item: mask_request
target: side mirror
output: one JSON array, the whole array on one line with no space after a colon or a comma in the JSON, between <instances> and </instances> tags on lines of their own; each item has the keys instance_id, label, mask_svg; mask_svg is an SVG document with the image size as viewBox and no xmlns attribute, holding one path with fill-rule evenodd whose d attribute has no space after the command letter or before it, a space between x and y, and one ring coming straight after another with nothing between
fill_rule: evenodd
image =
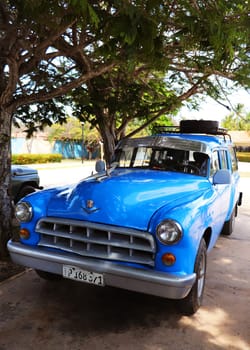
<instances>
[{"instance_id":1,"label":"side mirror","mask_svg":"<svg viewBox=\"0 0 250 350\"><path fill-rule=\"evenodd\" d=\"M101 173L105 171L105 162L102 160L97 160L95 165L95 169L97 173Z\"/></svg>"},{"instance_id":2,"label":"side mirror","mask_svg":"<svg viewBox=\"0 0 250 350\"><path fill-rule=\"evenodd\" d=\"M216 172L213 177L213 184L216 185L222 184L226 185L227 184L231 184L232 179L231 178L231 174L229 170L227 169L221 169Z\"/></svg>"}]
</instances>

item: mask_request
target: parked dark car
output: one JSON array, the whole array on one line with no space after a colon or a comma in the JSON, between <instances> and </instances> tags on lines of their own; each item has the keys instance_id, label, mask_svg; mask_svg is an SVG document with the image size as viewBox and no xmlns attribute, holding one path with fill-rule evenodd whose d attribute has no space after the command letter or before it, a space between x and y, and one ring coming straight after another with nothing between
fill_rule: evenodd
<instances>
[{"instance_id":1,"label":"parked dark car","mask_svg":"<svg viewBox=\"0 0 250 350\"><path fill-rule=\"evenodd\" d=\"M37 170L28 166L20 165L12 165L11 168L11 173L12 191L12 195L14 203L17 203L19 200L27 195L36 191L36 189L42 189L42 187L40 187L40 179Z\"/></svg>"}]
</instances>

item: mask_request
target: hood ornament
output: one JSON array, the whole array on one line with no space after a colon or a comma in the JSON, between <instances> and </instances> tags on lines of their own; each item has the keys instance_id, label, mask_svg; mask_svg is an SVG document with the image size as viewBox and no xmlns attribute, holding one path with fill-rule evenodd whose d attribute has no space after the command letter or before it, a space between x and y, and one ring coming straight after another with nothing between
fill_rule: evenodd
<instances>
[{"instance_id":1,"label":"hood ornament","mask_svg":"<svg viewBox=\"0 0 250 350\"><path fill-rule=\"evenodd\" d=\"M90 214L91 213L95 212L99 210L99 208L95 207L95 203L94 202L92 199L89 199L85 201L82 201L82 209L86 212Z\"/></svg>"},{"instance_id":2,"label":"hood ornament","mask_svg":"<svg viewBox=\"0 0 250 350\"><path fill-rule=\"evenodd\" d=\"M89 200L86 201L86 206L89 210L90 209L94 207L94 201L89 199Z\"/></svg>"}]
</instances>

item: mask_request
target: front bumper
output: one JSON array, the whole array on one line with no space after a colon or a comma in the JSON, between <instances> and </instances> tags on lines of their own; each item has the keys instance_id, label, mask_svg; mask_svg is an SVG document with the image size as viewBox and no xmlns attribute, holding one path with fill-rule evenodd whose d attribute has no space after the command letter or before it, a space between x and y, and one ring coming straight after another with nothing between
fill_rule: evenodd
<instances>
[{"instance_id":1,"label":"front bumper","mask_svg":"<svg viewBox=\"0 0 250 350\"><path fill-rule=\"evenodd\" d=\"M72 254L67 254L53 251L49 251L37 246L36 247L26 246L18 242L14 242L10 240L8 243L8 247L12 260L18 264L57 274L62 275L63 265L73 265L86 270L103 274L104 276L105 285L153 295L173 299L182 299L189 293L195 281L196 277L195 273L184 276L179 276L153 270L148 270L130 267L116 263L99 260L92 258L76 256Z\"/></svg>"}]
</instances>

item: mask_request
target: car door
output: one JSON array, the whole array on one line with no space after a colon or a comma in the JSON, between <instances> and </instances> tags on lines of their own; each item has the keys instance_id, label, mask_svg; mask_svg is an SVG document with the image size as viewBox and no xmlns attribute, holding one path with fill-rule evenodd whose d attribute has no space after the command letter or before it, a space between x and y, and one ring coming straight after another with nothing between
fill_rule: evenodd
<instances>
[{"instance_id":1,"label":"car door","mask_svg":"<svg viewBox=\"0 0 250 350\"><path fill-rule=\"evenodd\" d=\"M238 170L238 163L235 149L232 145L227 151L227 161L228 167L231 172L232 176L231 191L230 201L229 210L226 219L226 221L228 221L237 203L240 205L239 200L240 195L239 188L240 176Z\"/></svg>"},{"instance_id":2,"label":"car door","mask_svg":"<svg viewBox=\"0 0 250 350\"><path fill-rule=\"evenodd\" d=\"M213 151L211 158L210 167L210 178L213 194L210 209L210 214L212 218L212 231L213 235L212 240L215 241L220 233L227 216L229 210L231 195L231 184L213 184L213 177L216 172L221 169L228 169L228 164L226 154L223 150L218 149Z\"/></svg>"}]
</instances>

